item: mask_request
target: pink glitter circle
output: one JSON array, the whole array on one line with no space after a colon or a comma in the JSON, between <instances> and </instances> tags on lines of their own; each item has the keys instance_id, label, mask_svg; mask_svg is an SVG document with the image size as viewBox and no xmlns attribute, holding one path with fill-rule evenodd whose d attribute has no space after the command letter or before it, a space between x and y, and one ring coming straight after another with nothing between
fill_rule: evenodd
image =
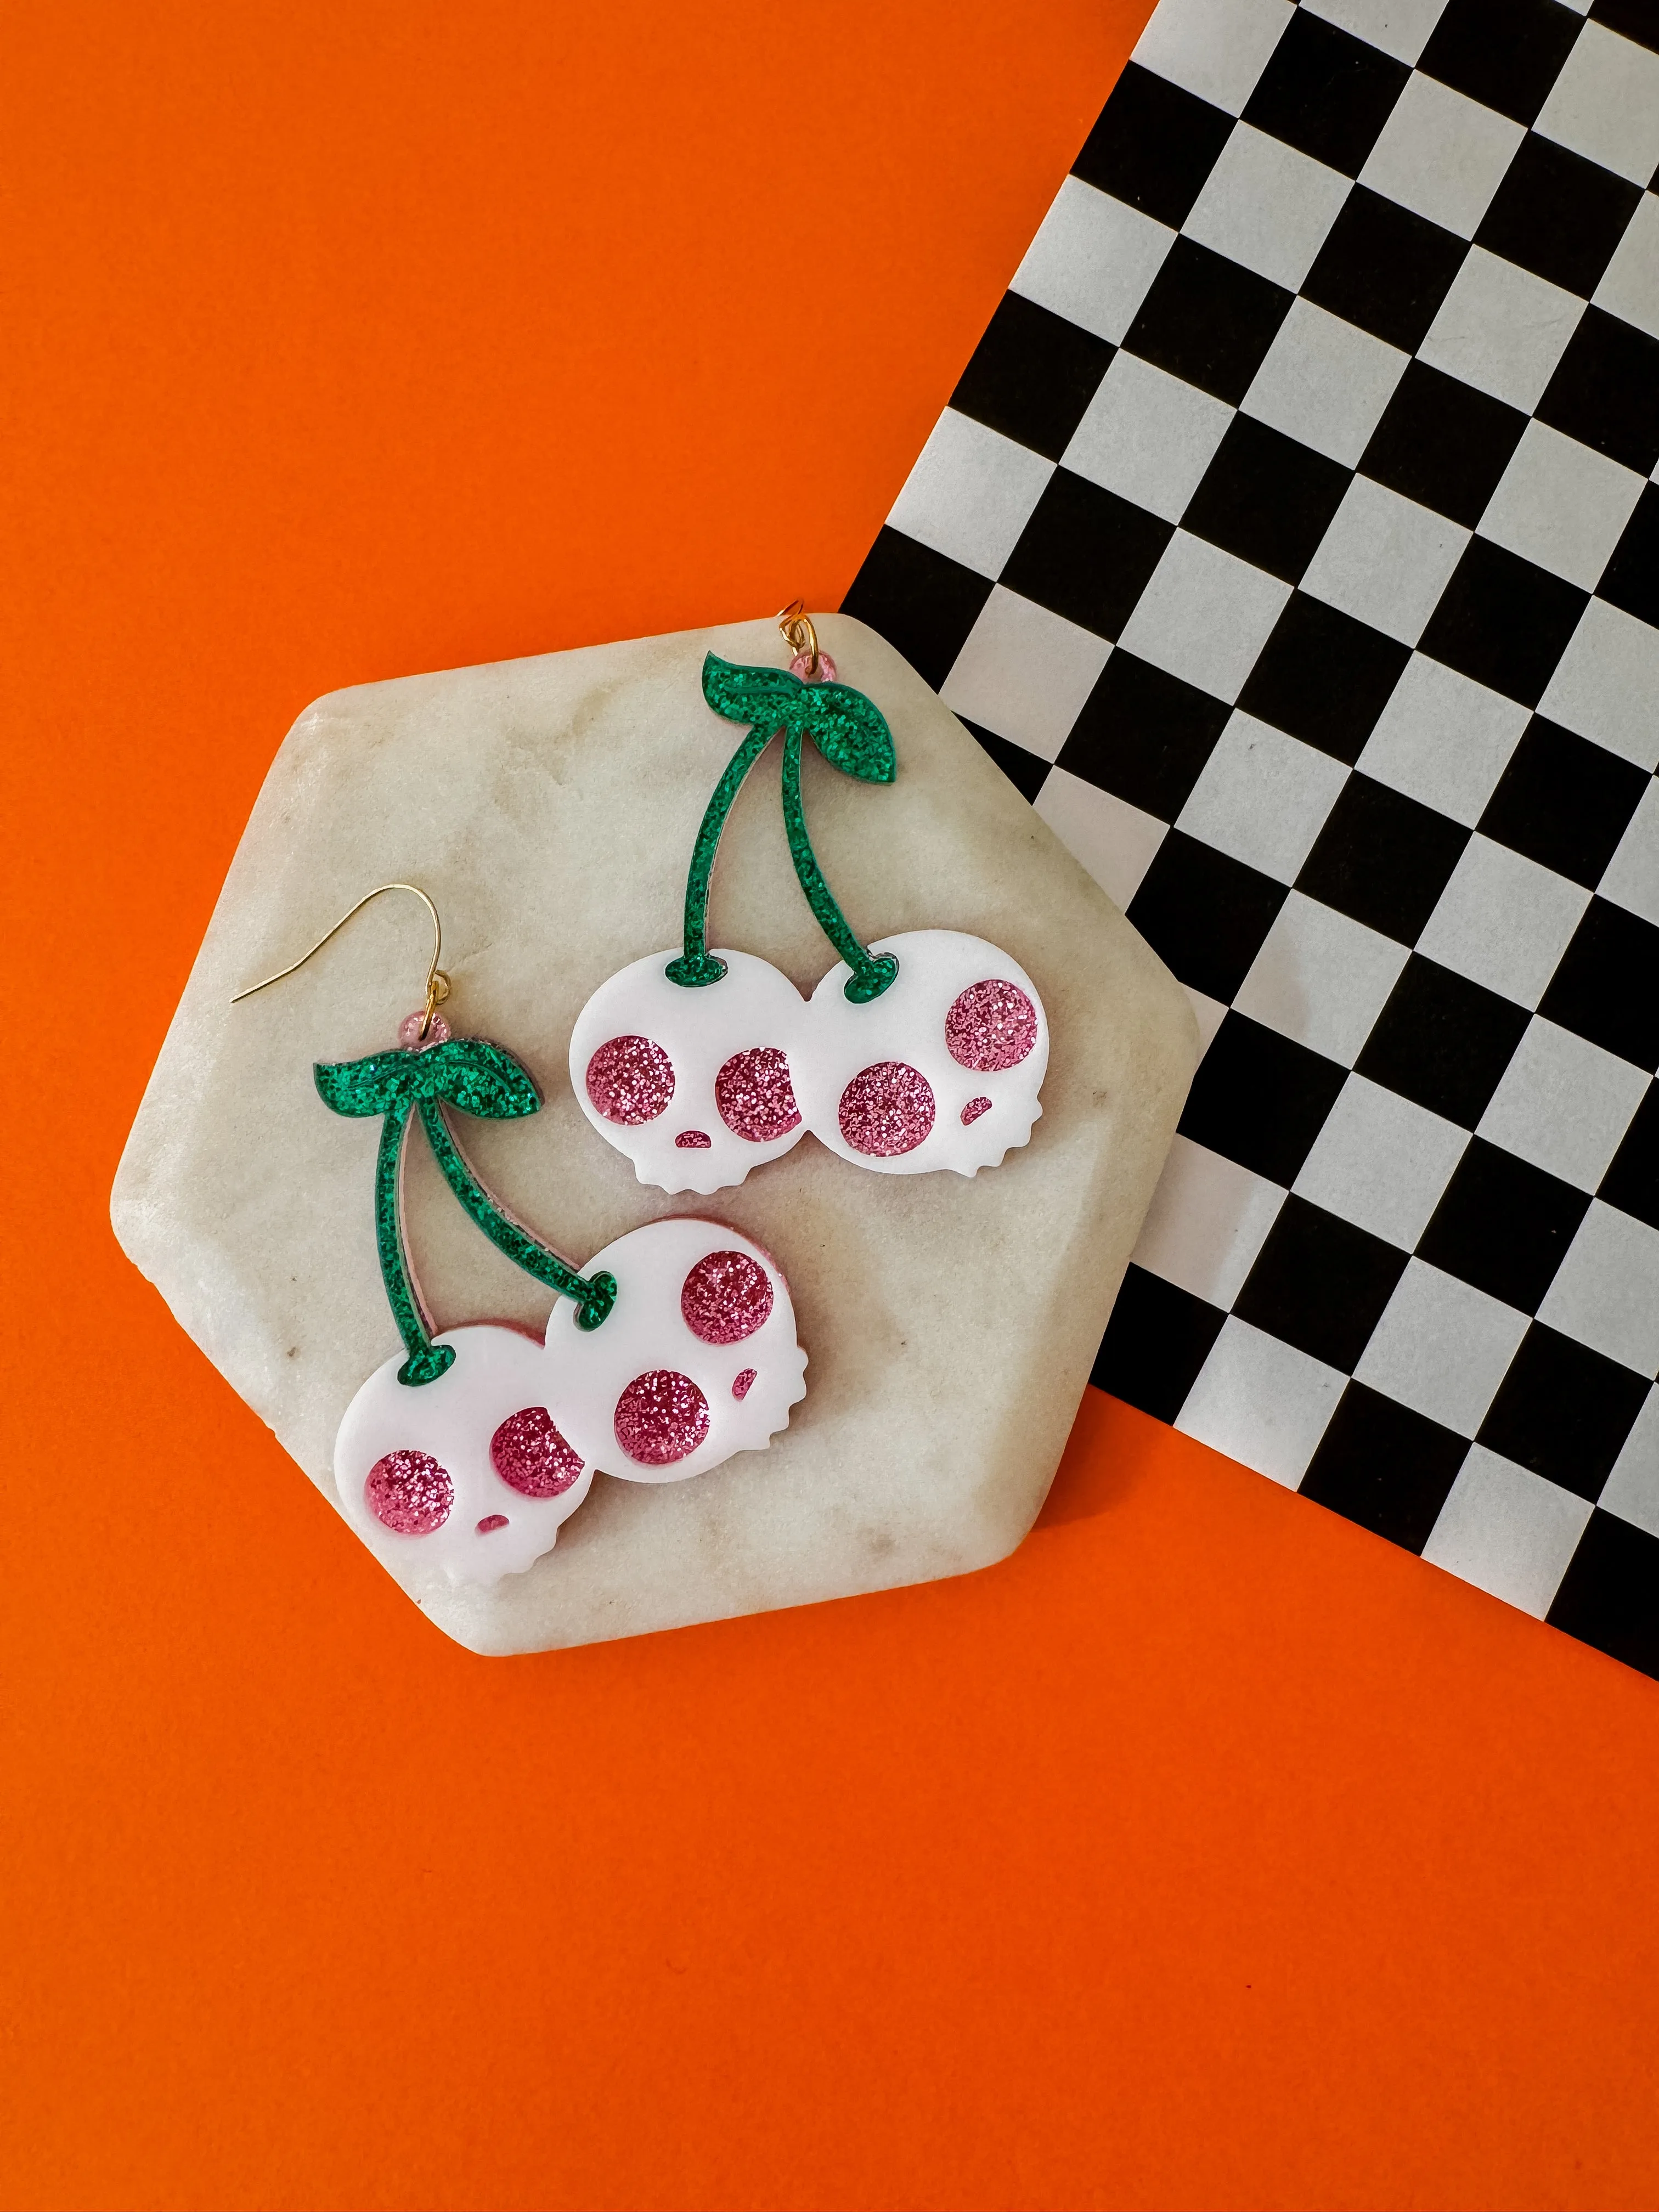
<instances>
[{"instance_id":1,"label":"pink glitter circle","mask_svg":"<svg viewBox=\"0 0 1659 2212\"><path fill-rule=\"evenodd\" d=\"M721 1250L708 1255L688 1272L682 1288L681 1311L687 1325L702 1342L726 1346L752 1335L769 1318L774 1302L773 1288L764 1268L745 1254L734 1250Z\"/></svg>"},{"instance_id":2,"label":"pink glitter circle","mask_svg":"<svg viewBox=\"0 0 1659 2212\"><path fill-rule=\"evenodd\" d=\"M801 1117L793 1091L787 1054L778 1048L761 1047L735 1054L723 1064L715 1079L715 1102L723 1122L738 1136L757 1143L769 1142L799 1126Z\"/></svg>"},{"instance_id":3,"label":"pink glitter circle","mask_svg":"<svg viewBox=\"0 0 1659 2212\"><path fill-rule=\"evenodd\" d=\"M578 1480L583 1468L582 1457L559 1431L544 1407L527 1407L507 1417L495 1430L490 1442L490 1460L498 1475L511 1489L529 1498L557 1497Z\"/></svg>"},{"instance_id":4,"label":"pink glitter circle","mask_svg":"<svg viewBox=\"0 0 1659 2212\"><path fill-rule=\"evenodd\" d=\"M733 1381L732 1389L733 1397L740 1401L745 1398L757 1378L757 1370L747 1368L739 1372Z\"/></svg>"},{"instance_id":5,"label":"pink glitter circle","mask_svg":"<svg viewBox=\"0 0 1659 2212\"><path fill-rule=\"evenodd\" d=\"M399 1043L406 1048L427 1048L448 1041L452 1034L451 1027L441 1013L434 1012L423 1039L421 1033L424 1010L410 1013L400 1024L398 1033Z\"/></svg>"},{"instance_id":6,"label":"pink glitter circle","mask_svg":"<svg viewBox=\"0 0 1659 2212\"><path fill-rule=\"evenodd\" d=\"M678 1134L673 1141L677 1149L696 1150L711 1149L712 1139L708 1133L701 1130L687 1130Z\"/></svg>"},{"instance_id":7,"label":"pink glitter circle","mask_svg":"<svg viewBox=\"0 0 1659 2212\"><path fill-rule=\"evenodd\" d=\"M988 1097L980 1096L969 1101L963 1109L960 1116L963 1126L969 1126L992 1108L993 1102Z\"/></svg>"},{"instance_id":8,"label":"pink glitter circle","mask_svg":"<svg viewBox=\"0 0 1659 2212\"><path fill-rule=\"evenodd\" d=\"M597 1049L589 1060L586 1079L587 1093L595 1109L605 1120L628 1126L637 1126L653 1120L664 1111L675 1093L674 1066L665 1051L652 1040L637 1035L612 1038Z\"/></svg>"},{"instance_id":9,"label":"pink glitter circle","mask_svg":"<svg viewBox=\"0 0 1659 2212\"><path fill-rule=\"evenodd\" d=\"M385 1455L372 1467L365 1483L364 1498L371 1512L389 1530L404 1535L422 1535L434 1532L445 1523L454 1503L453 1482L447 1470L428 1454L404 1448Z\"/></svg>"},{"instance_id":10,"label":"pink glitter circle","mask_svg":"<svg viewBox=\"0 0 1659 2212\"><path fill-rule=\"evenodd\" d=\"M674 1370L658 1370L636 1376L618 1396L613 1419L614 1432L622 1449L638 1463L657 1466L672 1464L694 1453L708 1435L709 1408L702 1392L690 1378Z\"/></svg>"},{"instance_id":11,"label":"pink glitter circle","mask_svg":"<svg viewBox=\"0 0 1659 2212\"><path fill-rule=\"evenodd\" d=\"M816 672L811 670L811 656L805 653L798 653L790 664L790 672L807 682L834 682L837 680L836 666L830 656L819 648Z\"/></svg>"},{"instance_id":12,"label":"pink glitter circle","mask_svg":"<svg viewBox=\"0 0 1659 2212\"><path fill-rule=\"evenodd\" d=\"M921 1072L904 1062L889 1060L866 1066L848 1083L841 1097L838 1117L842 1133L852 1149L871 1157L884 1158L904 1154L920 1146L932 1131L936 1107L933 1089Z\"/></svg>"},{"instance_id":13,"label":"pink glitter circle","mask_svg":"<svg viewBox=\"0 0 1659 2212\"><path fill-rule=\"evenodd\" d=\"M507 1516L497 1513L483 1516L476 1524L475 1533L483 1534L509 1525Z\"/></svg>"},{"instance_id":14,"label":"pink glitter circle","mask_svg":"<svg viewBox=\"0 0 1659 2212\"><path fill-rule=\"evenodd\" d=\"M945 1015L945 1043L953 1060L973 1072L997 1072L1014 1067L1030 1055L1036 1041L1038 1024L1033 1002L1018 986L1000 978L979 981L959 994Z\"/></svg>"}]
</instances>

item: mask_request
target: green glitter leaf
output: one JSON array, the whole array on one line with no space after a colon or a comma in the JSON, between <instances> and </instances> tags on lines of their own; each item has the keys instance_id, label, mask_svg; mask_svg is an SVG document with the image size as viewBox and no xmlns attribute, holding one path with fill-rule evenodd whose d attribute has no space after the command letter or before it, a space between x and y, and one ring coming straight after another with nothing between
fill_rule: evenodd
<instances>
[{"instance_id":1,"label":"green glitter leaf","mask_svg":"<svg viewBox=\"0 0 1659 2212\"><path fill-rule=\"evenodd\" d=\"M420 1094L416 1066L417 1054L398 1047L350 1063L315 1064L313 1075L319 1095L331 1109L343 1115L364 1117L386 1115L400 1106L405 1109Z\"/></svg>"},{"instance_id":2,"label":"green glitter leaf","mask_svg":"<svg viewBox=\"0 0 1659 2212\"><path fill-rule=\"evenodd\" d=\"M470 1115L482 1118L508 1119L526 1117L538 1112L542 1100L532 1079L514 1056L493 1042L476 1038L453 1038L419 1054L422 1097L443 1097Z\"/></svg>"},{"instance_id":3,"label":"green glitter leaf","mask_svg":"<svg viewBox=\"0 0 1659 2212\"><path fill-rule=\"evenodd\" d=\"M788 671L729 664L711 653L706 656L702 674L703 696L711 708L726 719L767 729L769 735L782 729L811 739L830 765L860 781L891 784L897 769L890 729L878 708L863 694L841 683L809 684Z\"/></svg>"},{"instance_id":4,"label":"green glitter leaf","mask_svg":"<svg viewBox=\"0 0 1659 2212\"><path fill-rule=\"evenodd\" d=\"M768 726L769 735L783 726L791 703L805 687L793 673L772 667L730 664L711 653L705 656L702 681L705 702L719 714L733 722Z\"/></svg>"}]
</instances>

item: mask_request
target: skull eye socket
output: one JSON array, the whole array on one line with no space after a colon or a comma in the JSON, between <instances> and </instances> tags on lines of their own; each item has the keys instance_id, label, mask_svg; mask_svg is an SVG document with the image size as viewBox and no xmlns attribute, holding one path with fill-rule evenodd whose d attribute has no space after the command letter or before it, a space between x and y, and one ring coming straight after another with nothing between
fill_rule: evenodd
<instances>
[{"instance_id":1,"label":"skull eye socket","mask_svg":"<svg viewBox=\"0 0 1659 2212\"><path fill-rule=\"evenodd\" d=\"M1035 1048L1038 1026L1036 1009L1026 993L1006 979L987 979L961 992L946 1013L945 1027L945 1043L951 1057L961 1066L977 1073L1004 1072L1023 1062Z\"/></svg>"},{"instance_id":2,"label":"skull eye socket","mask_svg":"<svg viewBox=\"0 0 1659 2212\"><path fill-rule=\"evenodd\" d=\"M714 1080L715 1103L722 1121L735 1135L757 1144L771 1141L800 1125L801 1116L793 1088L787 1058L781 1048L762 1047L738 1053L724 1062Z\"/></svg>"},{"instance_id":3,"label":"skull eye socket","mask_svg":"<svg viewBox=\"0 0 1659 2212\"><path fill-rule=\"evenodd\" d=\"M545 1407L530 1406L509 1416L495 1429L489 1446L490 1462L500 1478L517 1493L533 1499L556 1497L569 1488L580 1477L585 1462L557 1428Z\"/></svg>"},{"instance_id":4,"label":"skull eye socket","mask_svg":"<svg viewBox=\"0 0 1659 2212\"><path fill-rule=\"evenodd\" d=\"M763 1326L771 1313L774 1299L772 1285L765 1269L746 1254L733 1249L711 1253L694 1265L684 1279L680 1310L688 1328L704 1343L717 1346L730 1345L752 1334Z\"/></svg>"},{"instance_id":5,"label":"skull eye socket","mask_svg":"<svg viewBox=\"0 0 1659 2212\"><path fill-rule=\"evenodd\" d=\"M706 1438L709 1426L709 1409L704 1394L690 1377L673 1370L658 1370L636 1376L618 1396L612 1423L618 1444L629 1455L641 1464L659 1466L674 1463L695 1452Z\"/></svg>"},{"instance_id":6,"label":"skull eye socket","mask_svg":"<svg viewBox=\"0 0 1659 2212\"><path fill-rule=\"evenodd\" d=\"M874 1158L896 1157L916 1149L931 1133L936 1114L933 1089L919 1070L902 1061L884 1061L865 1068L848 1084L840 1101L838 1120L842 1136L855 1152Z\"/></svg>"},{"instance_id":7,"label":"skull eye socket","mask_svg":"<svg viewBox=\"0 0 1659 2212\"><path fill-rule=\"evenodd\" d=\"M364 1499L375 1518L393 1533L414 1537L434 1533L446 1522L454 1503L454 1485L447 1471L433 1456L417 1450L403 1449L384 1455L371 1469L365 1481Z\"/></svg>"},{"instance_id":8,"label":"skull eye socket","mask_svg":"<svg viewBox=\"0 0 1659 2212\"><path fill-rule=\"evenodd\" d=\"M586 1074L586 1092L596 1111L607 1121L625 1126L639 1126L659 1116L674 1096L675 1079L672 1062L665 1049L647 1036L630 1035L613 1038L600 1046L590 1058Z\"/></svg>"}]
</instances>

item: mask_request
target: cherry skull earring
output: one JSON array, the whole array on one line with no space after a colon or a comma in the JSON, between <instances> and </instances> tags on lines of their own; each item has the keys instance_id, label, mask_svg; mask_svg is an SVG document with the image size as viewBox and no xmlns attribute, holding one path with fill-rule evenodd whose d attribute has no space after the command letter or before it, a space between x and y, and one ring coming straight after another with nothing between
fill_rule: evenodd
<instances>
[{"instance_id":1,"label":"cherry skull earring","mask_svg":"<svg viewBox=\"0 0 1659 2212\"><path fill-rule=\"evenodd\" d=\"M439 1008L450 996L436 908L416 885L392 883L368 894L297 962L236 996L244 1000L295 973L364 906L389 890L410 892L424 902L434 929L423 1006L402 1021L394 1045L365 1058L314 1067L322 1102L340 1115L380 1120L373 1210L381 1276L404 1350L368 1376L349 1405L337 1432L333 1464L342 1504L355 1528L386 1564L432 1563L455 1583L489 1583L529 1568L586 1498L596 1468L628 1480L658 1482L698 1475L739 1451L765 1447L805 1394L805 1366L787 1283L771 1255L724 1224L684 1218L657 1220L620 1237L579 1272L509 1212L476 1176L457 1139L452 1116L515 1120L538 1111L541 1096L522 1064L496 1043L454 1035ZM400 1199L408 1132L418 1121L449 1188L493 1244L559 1297L542 1343L514 1328L477 1322L435 1334L409 1256Z\"/></svg>"},{"instance_id":2,"label":"cherry skull earring","mask_svg":"<svg viewBox=\"0 0 1659 2212\"><path fill-rule=\"evenodd\" d=\"M818 864L807 833L801 781L802 746L809 739L829 765L865 784L891 784L897 767L888 723L871 699L842 683L798 602L779 623L794 654L788 670L704 659L702 690L712 710L749 730L718 782L696 835L687 884L683 948L639 959L599 988L578 1016L570 1046L572 1085L591 1123L633 1161L639 1181L670 1191L709 1192L742 1182L751 1169L785 1153L809 1130L848 1162L891 1174L949 1169L971 1176L1030 1139L1049 1048L1046 1020L1035 985L1016 961L981 938L944 929L912 930L866 946L853 932ZM840 959L805 1001L776 968L749 952L708 949L706 912L722 827L750 768L781 734L783 823L799 884Z\"/></svg>"}]
</instances>

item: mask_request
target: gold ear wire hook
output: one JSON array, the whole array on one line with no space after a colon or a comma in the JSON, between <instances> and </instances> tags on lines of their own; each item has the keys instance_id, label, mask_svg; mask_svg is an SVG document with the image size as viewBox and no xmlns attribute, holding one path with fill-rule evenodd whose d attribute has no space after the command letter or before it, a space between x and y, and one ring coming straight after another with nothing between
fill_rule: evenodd
<instances>
[{"instance_id":1,"label":"gold ear wire hook","mask_svg":"<svg viewBox=\"0 0 1659 2212\"><path fill-rule=\"evenodd\" d=\"M797 597L775 617L781 633L795 656L808 655L808 677L814 677L818 673L819 649L815 628L805 611L804 601Z\"/></svg>"},{"instance_id":2,"label":"gold ear wire hook","mask_svg":"<svg viewBox=\"0 0 1659 2212\"><path fill-rule=\"evenodd\" d=\"M306 953L289 966L233 996L230 1004L234 1005L294 975L343 929L356 914L374 899L389 891L407 891L420 899L427 909L434 926L434 948L427 977L424 1009L419 1035L423 1041L428 1034L435 1008L450 996L451 980L439 965L441 951L441 926L437 909L429 896L417 886L403 881L384 884L359 899Z\"/></svg>"}]
</instances>

